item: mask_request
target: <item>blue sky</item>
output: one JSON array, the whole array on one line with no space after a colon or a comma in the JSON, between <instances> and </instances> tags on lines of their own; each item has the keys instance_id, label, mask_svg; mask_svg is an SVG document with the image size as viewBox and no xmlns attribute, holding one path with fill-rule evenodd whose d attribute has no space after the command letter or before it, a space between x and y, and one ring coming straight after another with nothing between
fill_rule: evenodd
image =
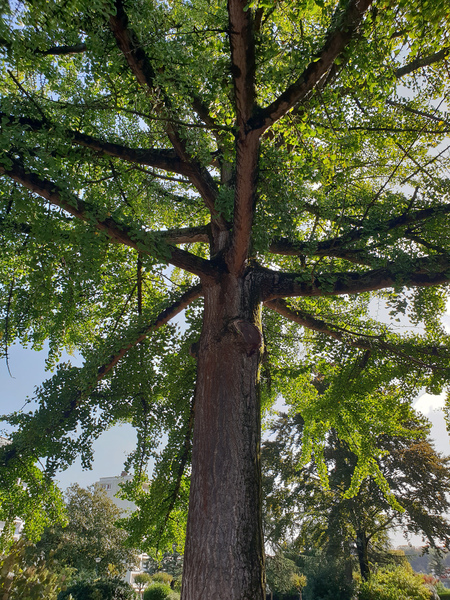
<instances>
[{"instance_id":1,"label":"blue sky","mask_svg":"<svg viewBox=\"0 0 450 600\"><path fill-rule=\"evenodd\" d=\"M16 410L20 410L24 405L27 397L33 397L34 389L50 376L50 373L45 371L45 365L46 351L38 352L13 345L9 350L9 364L11 375L9 373L5 361L0 362L0 414L6 414ZM123 469L123 464L127 453L133 449L135 444L135 435L131 425L121 425L108 430L95 444L95 458L92 471L83 471L79 462L57 477L63 490L72 483L76 482L85 487L95 482L101 477L119 475ZM63 360L76 364L77 360L66 355Z\"/></svg>"}]
</instances>

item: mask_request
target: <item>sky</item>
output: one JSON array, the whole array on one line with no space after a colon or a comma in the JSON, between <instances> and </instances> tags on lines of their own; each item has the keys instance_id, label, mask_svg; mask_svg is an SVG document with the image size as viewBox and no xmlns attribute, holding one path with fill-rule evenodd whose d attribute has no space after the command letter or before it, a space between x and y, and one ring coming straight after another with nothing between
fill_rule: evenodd
<instances>
[{"instance_id":1,"label":"sky","mask_svg":"<svg viewBox=\"0 0 450 600\"><path fill-rule=\"evenodd\" d=\"M10 375L5 361L0 362L0 415L21 409L24 405L27 397L33 397L34 389L52 374L45 370L46 352L24 349L19 346L13 346L8 350ZM72 466L66 471L58 475L57 479L63 490L73 483L77 483L83 487L93 484L101 478L120 475L127 454L132 451L135 445L136 436L131 425L126 424L114 427L105 432L94 444L95 456L93 467L91 471L83 471L79 461ZM70 361L77 366L81 362L73 357L64 354L62 361ZM0 431L3 426L0 422Z\"/></svg>"}]
</instances>

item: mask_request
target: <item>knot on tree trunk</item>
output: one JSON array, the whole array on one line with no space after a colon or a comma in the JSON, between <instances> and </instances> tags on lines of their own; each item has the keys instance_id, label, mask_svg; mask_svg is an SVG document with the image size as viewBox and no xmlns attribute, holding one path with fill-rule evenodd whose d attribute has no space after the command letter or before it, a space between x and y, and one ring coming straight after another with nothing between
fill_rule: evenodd
<instances>
[{"instance_id":1,"label":"knot on tree trunk","mask_svg":"<svg viewBox=\"0 0 450 600\"><path fill-rule=\"evenodd\" d=\"M233 330L239 334L246 347L247 352L247 356L251 356L262 346L262 335L259 329L251 322L241 319L235 319L230 323Z\"/></svg>"}]
</instances>

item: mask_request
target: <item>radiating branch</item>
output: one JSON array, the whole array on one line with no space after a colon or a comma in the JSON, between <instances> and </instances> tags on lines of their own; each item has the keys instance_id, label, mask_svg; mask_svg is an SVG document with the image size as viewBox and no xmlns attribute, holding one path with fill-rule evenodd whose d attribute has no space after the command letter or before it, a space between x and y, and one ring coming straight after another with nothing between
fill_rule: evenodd
<instances>
[{"instance_id":1,"label":"radiating branch","mask_svg":"<svg viewBox=\"0 0 450 600\"><path fill-rule=\"evenodd\" d=\"M427 361L412 355L407 349L405 344L395 344L385 341L381 335L366 335L336 326L297 308L291 307L283 299L278 299L265 302L266 307L278 313L288 319L310 330L323 334L351 347L369 351L381 350L389 352L418 365L423 368L434 369L448 369L448 357L441 354L444 350L448 353L448 348L442 348L440 349L435 347L417 348L418 354L422 353L426 357L435 356L434 362ZM436 365L436 358L445 359L445 366Z\"/></svg>"},{"instance_id":2,"label":"radiating branch","mask_svg":"<svg viewBox=\"0 0 450 600\"><path fill-rule=\"evenodd\" d=\"M86 51L87 47L85 43L81 42L72 45L54 46L46 49L34 48L30 50L35 54L47 56L48 55L54 55L56 56L83 53ZM0 39L0 46L10 49L12 45L10 42L4 39Z\"/></svg>"},{"instance_id":3,"label":"radiating branch","mask_svg":"<svg viewBox=\"0 0 450 600\"><path fill-rule=\"evenodd\" d=\"M339 258L355 264L367 265L370 266L377 260L377 256L372 256L364 249L359 248L355 249L347 249L328 247L322 250L317 248L317 244L313 245L307 242L297 242L289 240L286 238L280 238L280 239L272 241L269 247L269 251L274 254L289 256L323 256Z\"/></svg>"},{"instance_id":4,"label":"radiating branch","mask_svg":"<svg viewBox=\"0 0 450 600\"><path fill-rule=\"evenodd\" d=\"M355 35L361 23L365 13L371 5L372 0L350 0L343 12L341 3L336 11L334 20L335 24L328 34L323 47L314 61L310 63L300 77L291 85L273 102L259 113L250 119L248 125L261 135L264 131L287 113L293 106L306 99L311 92L332 67L336 59L343 51Z\"/></svg>"},{"instance_id":5,"label":"radiating branch","mask_svg":"<svg viewBox=\"0 0 450 600\"><path fill-rule=\"evenodd\" d=\"M371 228L356 227L348 233L338 237L313 243L297 241L291 241L285 238L273 241L270 246L270 251L277 254L296 255L307 255L336 257L364 264L364 256L368 257L367 252L361 249L352 249L349 244L370 238L378 234L385 235L394 230L437 218L450 214L450 203L438 206L421 209L414 211L409 210L397 216L377 224L372 224Z\"/></svg>"},{"instance_id":6,"label":"radiating branch","mask_svg":"<svg viewBox=\"0 0 450 600\"><path fill-rule=\"evenodd\" d=\"M96 209L88 203L74 195L58 187L54 182L39 178L36 174L28 172L25 168L16 161L10 168L0 167L0 174L6 175L32 192L46 199L54 205L60 207L70 214L93 225L99 230L105 232L112 241L126 245L138 251L151 256L159 255L160 259L200 277L216 278L216 271L209 261L178 248L167 246L158 251L154 245L158 240L157 232L148 232L141 228L137 229L118 222L113 217L100 218L96 216Z\"/></svg>"},{"instance_id":7,"label":"radiating branch","mask_svg":"<svg viewBox=\"0 0 450 600\"><path fill-rule=\"evenodd\" d=\"M199 227L194 227L174 229L159 232L160 237L167 243L172 245L188 243L209 243L210 239L209 234L210 227L206 226L197 226Z\"/></svg>"},{"instance_id":8,"label":"radiating branch","mask_svg":"<svg viewBox=\"0 0 450 600\"><path fill-rule=\"evenodd\" d=\"M76 412L89 396L96 384L104 378L127 353L134 347L143 341L152 333L161 327L166 324L194 301L199 298L202 294L201 286L195 286L182 294L178 299L165 309L150 323L141 329L132 342L125 344L123 348L109 358L110 359L98 368L95 383L88 384L86 388L74 392L73 396L65 408L58 415L54 414L51 425L46 429L39 431L40 438L45 437L60 436L60 431L64 426L67 420L76 416ZM20 458L21 450L12 443L3 453L1 463L3 468L7 468L10 462Z\"/></svg>"},{"instance_id":9,"label":"radiating branch","mask_svg":"<svg viewBox=\"0 0 450 600\"><path fill-rule=\"evenodd\" d=\"M407 288L436 286L450 284L450 254L436 255L426 257L411 259L409 267L405 263L404 257L397 263L393 262L387 267L360 272L323 272L318 274L312 273L287 273L265 269L261 273L262 289L262 296L264 301L286 297L312 297L354 294L396 287Z\"/></svg>"},{"instance_id":10,"label":"radiating branch","mask_svg":"<svg viewBox=\"0 0 450 600\"><path fill-rule=\"evenodd\" d=\"M436 63L441 61L448 57L450 53L450 48L442 48L441 50L433 54L426 57L419 57L407 64L402 67L398 68L395 72L395 77L400 78L424 67L429 66Z\"/></svg>"},{"instance_id":11,"label":"radiating branch","mask_svg":"<svg viewBox=\"0 0 450 600\"><path fill-rule=\"evenodd\" d=\"M142 342L152 333L167 323L185 309L195 300L202 296L202 285L197 285L182 294L178 300L173 303L159 314L154 321L143 328L132 342L128 343L108 360L105 364L98 368L97 381L100 381L131 349Z\"/></svg>"},{"instance_id":12,"label":"radiating branch","mask_svg":"<svg viewBox=\"0 0 450 600\"><path fill-rule=\"evenodd\" d=\"M177 173L187 176L191 173L191 168L180 160L173 149L155 149L131 148L123 145L100 140L92 136L70 129L65 129L64 134L67 140L76 145L82 146L104 155L120 159L131 163L148 166L170 172ZM3 125L5 126L6 119L11 125L17 123L33 131L49 130L51 124L42 120L26 117L18 117L0 112L0 119L3 119Z\"/></svg>"},{"instance_id":13,"label":"radiating branch","mask_svg":"<svg viewBox=\"0 0 450 600\"><path fill-rule=\"evenodd\" d=\"M129 26L129 21L122 0L115 0L116 14L110 16L110 27L118 46L125 58L132 72L141 86L145 88L149 93L157 90L156 76L155 71L149 58L145 52L135 33ZM185 164L189 171L188 176L191 182L195 186L213 217L214 226L220 229L226 229L226 224L214 207L218 192L215 181L206 168L196 162L187 150L185 142L173 120L168 119L166 123L166 132L180 160ZM170 99L165 94L163 90L161 90L163 100L166 110L170 113L171 104Z\"/></svg>"}]
</instances>

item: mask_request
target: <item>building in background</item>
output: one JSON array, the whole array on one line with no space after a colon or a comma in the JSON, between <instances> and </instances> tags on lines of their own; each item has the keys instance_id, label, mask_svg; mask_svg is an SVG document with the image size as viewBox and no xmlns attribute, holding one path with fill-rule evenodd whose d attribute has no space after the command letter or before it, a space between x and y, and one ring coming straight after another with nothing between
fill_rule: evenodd
<instances>
[{"instance_id":1,"label":"building in background","mask_svg":"<svg viewBox=\"0 0 450 600\"><path fill-rule=\"evenodd\" d=\"M123 470L120 476L102 477L97 483L106 493L106 494L124 514L134 512L136 509L136 505L130 501L122 499L118 496L121 490L121 484L131 481L133 477Z\"/></svg>"},{"instance_id":2,"label":"building in background","mask_svg":"<svg viewBox=\"0 0 450 600\"><path fill-rule=\"evenodd\" d=\"M126 500L120 498L121 484L131 481L134 477L123 470L120 476L103 477L96 483L105 491L107 495L115 504L119 508L123 514L131 513L135 511L137 507L133 502ZM147 490L150 484L144 483L142 489Z\"/></svg>"}]
</instances>

